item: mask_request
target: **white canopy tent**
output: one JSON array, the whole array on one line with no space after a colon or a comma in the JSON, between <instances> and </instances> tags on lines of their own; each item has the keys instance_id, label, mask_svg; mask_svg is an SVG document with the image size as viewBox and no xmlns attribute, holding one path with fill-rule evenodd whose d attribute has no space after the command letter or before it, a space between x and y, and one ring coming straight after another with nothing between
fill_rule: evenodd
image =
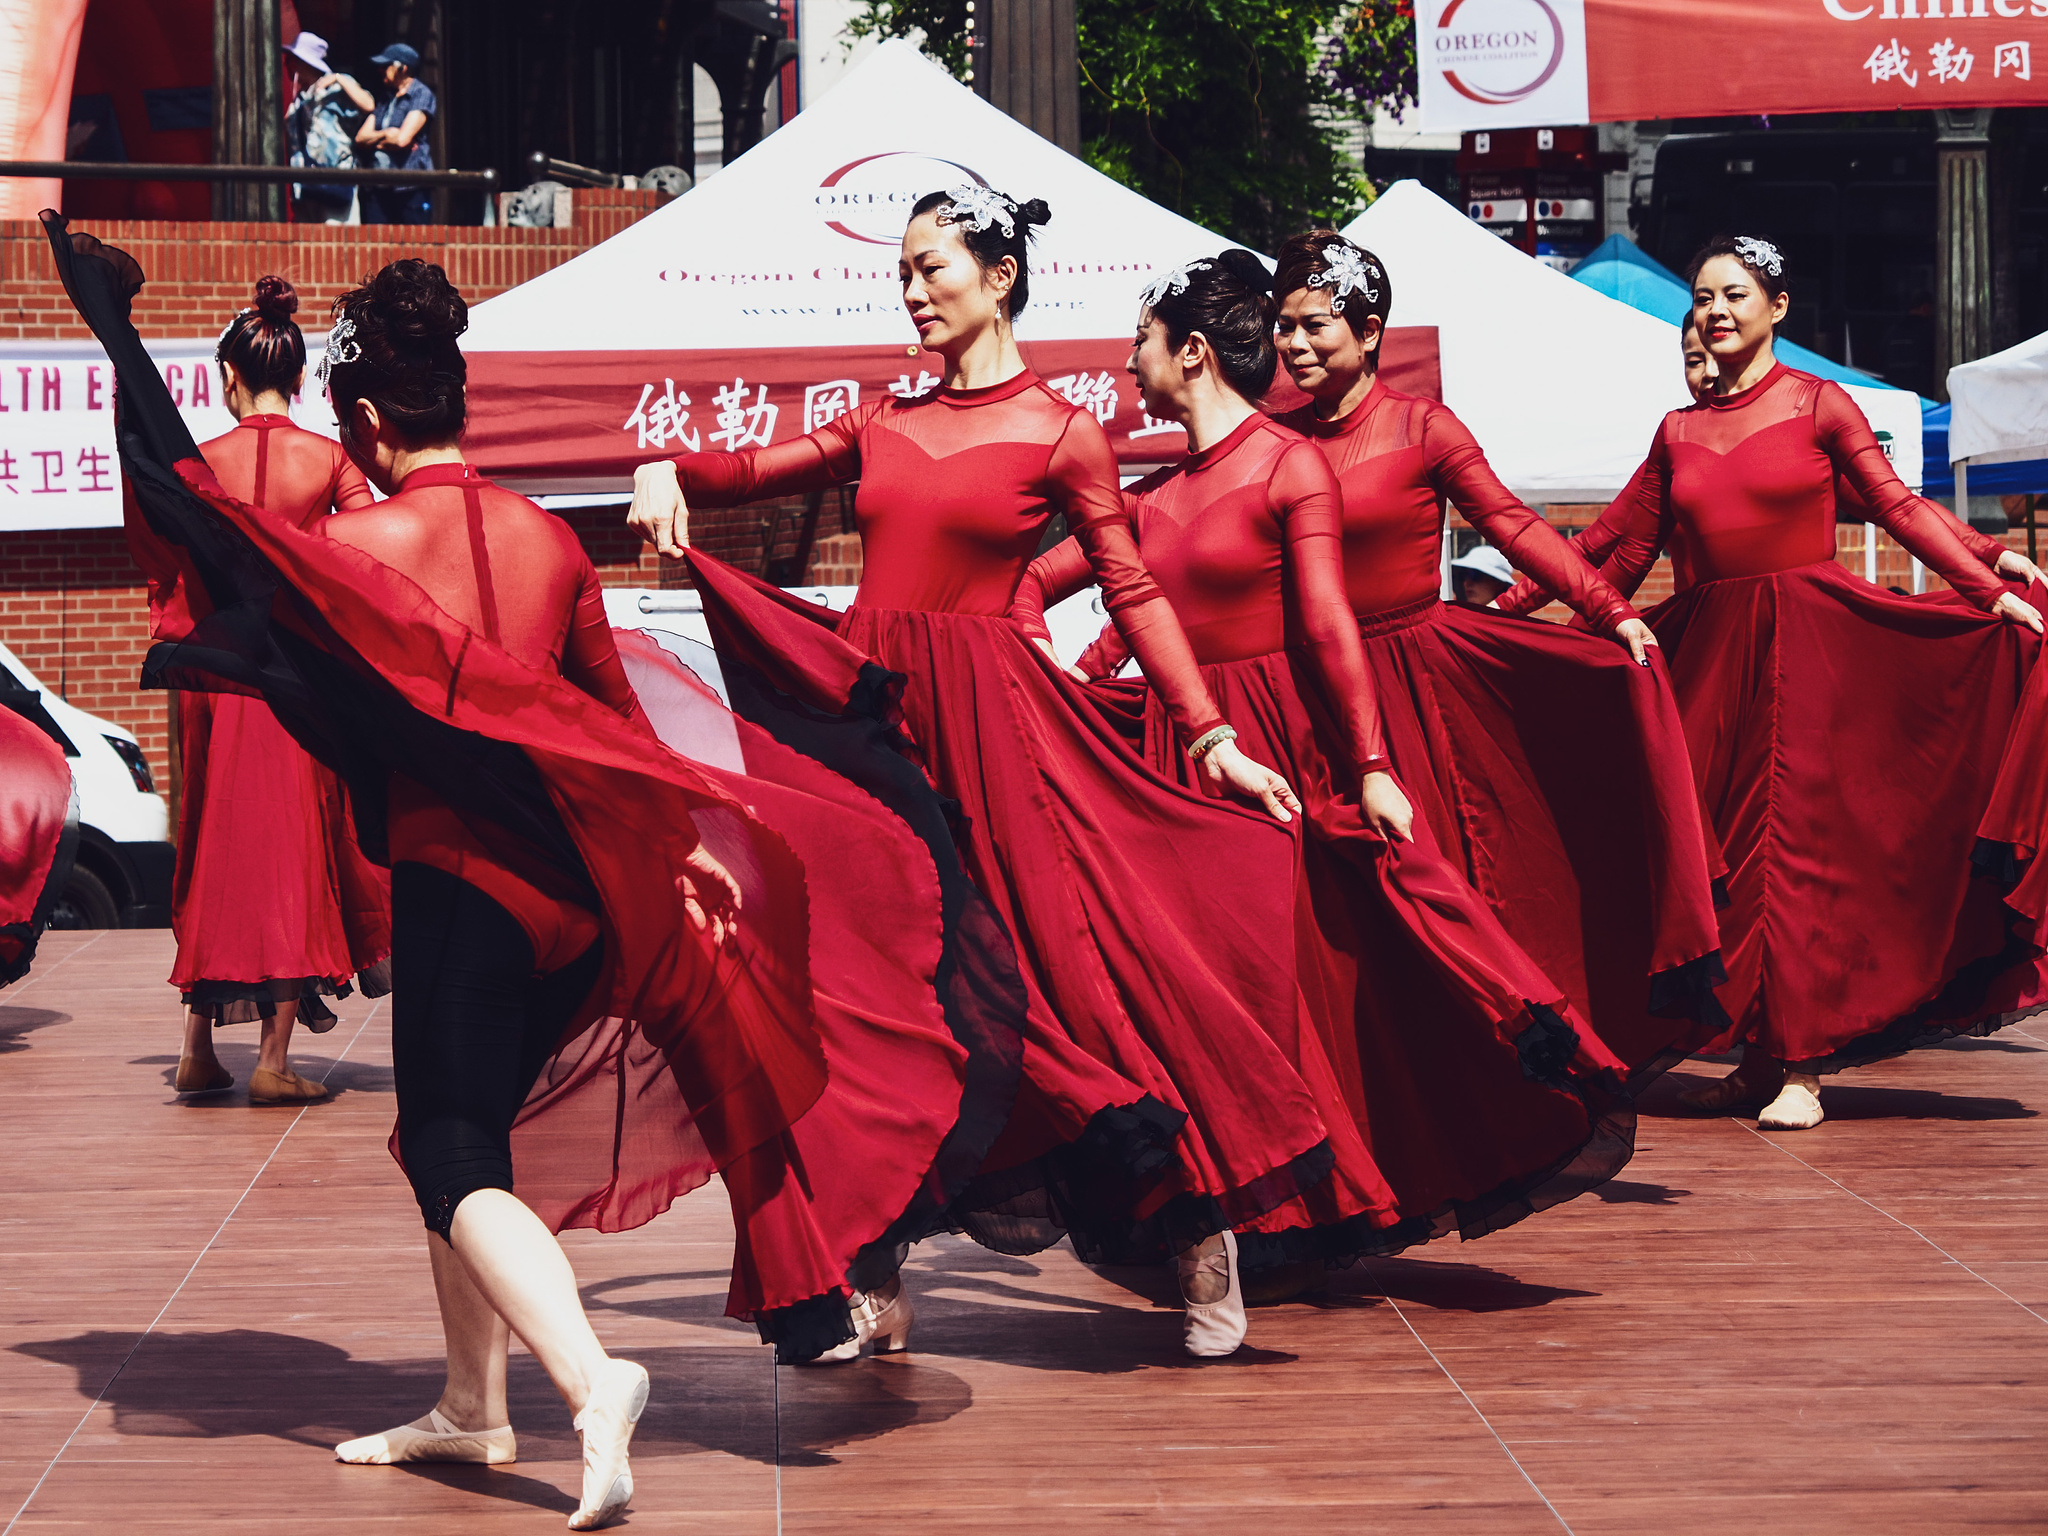
<instances>
[{"instance_id":1,"label":"white canopy tent","mask_svg":"<svg viewBox=\"0 0 2048 1536\"><path fill-rule=\"evenodd\" d=\"M1530 503L1609 500L1642 462L1663 413L1687 404L1675 326L1573 281L1515 249L1412 180L1395 183L1344 232L1382 257L1392 280L1394 322L1437 329L1443 398L1474 433L1501 479ZM1921 429L1917 398L1909 392L1848 386L1909 487L1921 484Z\"/></svg>"},{"instance_id":2,"label":"white canopy tent","mask_svg":"<svg viewBox=\"0 0 2048 1536\"><path fill-rule=\"evenodd\" d=\"M1948 451L1954 467L1958 508L1967 507L1968 466L1971 462L1992 464L2048 458L2048 333L2042 333L2005 351L1951 368L1947 381L1952 408Z\"/></svg>"},{"instance_id":3,"label":"white canopy tent","mask_svg":"<svg viewBox=\"0 0 2048 1536\"><path fill-rule=\"evenodd\" d=\"M897 253L909 210L921 195L974 181L1050 203L1053 218L1035 237L1028 307L1017 326L1027 361L1058 390L1096 412L1126 461L1166 461L1185 451L1182 429L1147 420L1123 367L1140 292L1153 274L1229 243L1093 170L962 86L905 42L878 48L821 100L714 177L583 255L476 307L464 343L471 374L470 452L493 473L527 490L606 492L624 487L632 466L660 453L785 442L884 390L913 393L936 381L940 360L920 349L898 296ZM1425 352L1433 372L1433 337L1394 337L1394 352Z\"/></svg>"}]
</instances>

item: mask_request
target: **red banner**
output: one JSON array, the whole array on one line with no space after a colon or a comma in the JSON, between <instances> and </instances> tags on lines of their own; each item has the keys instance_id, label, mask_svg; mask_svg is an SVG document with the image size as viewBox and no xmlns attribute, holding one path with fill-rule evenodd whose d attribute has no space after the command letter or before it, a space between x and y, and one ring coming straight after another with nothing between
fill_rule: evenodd
<instances>
[{"instance_id":1,"label":"red banner","mask_svg":"<svg viewBox=\"0 0 2048 1536\"><path fill-rule=\"evenodd\" d=\"M643 461L690 451L759 447L805 434L872 398L919 393L937 384L942 360L913 346L818 348L787 352L693 351L594 353L480 351L468 354L469 421L464 450L484 471L534 492L614 489ZM1121 339L1022 343L1025 360L1054 390L1097 415L1125 464L1170 462L1187 451L1182 428L1147 417L1124 365L1130 342ZM1384 375L1396 389L1441 398L1436 327L1407 327L1386 333ZM1289 405L1300 398L1282 375L1274 404Z\"/></svg>"},{"instance_id":2,"label":"red banner","mask_svg":"<svg viewBox=\"0 0 2048 1536\"><path fill-rule=\"evenodd\" d=\"M2048 100L2048 0L1792 0L1585 0L1590 116L1594 121L1695 116L2039 105ZM2038 81L2032 71L2037 47L2044 73Z\"/></svg>"}]
</instances>

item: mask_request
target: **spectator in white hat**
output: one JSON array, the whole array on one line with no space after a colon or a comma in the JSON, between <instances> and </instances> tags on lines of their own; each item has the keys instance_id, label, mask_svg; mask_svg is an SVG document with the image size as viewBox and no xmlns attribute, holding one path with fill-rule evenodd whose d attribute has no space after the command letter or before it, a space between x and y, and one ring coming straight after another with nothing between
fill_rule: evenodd
<instances>
[{"instance_id":1,"label":"spectator in white hat","mask_svg":"<svg viewBox=\"0 0 2048 1536\"><path fill-rule=\"evenodd\" d=\"M1455 601L1462 606L1481 608L1492 606L1497 598L1515 584L1517 578L1506 558L1493 546L1482 543L1451 564L1450 569Z\"/></svg>"},{"instance_id":2,"label":"spectator in white hat","mask_svg":"<svg viewBox=\"0 0 2048 1536\"><path fill-rule=\"evenodd\" d=\"M353 167L356 157L354 142L357 123L377 106L373 95L350 76L327 68L328 42L316 34L302 30L283 54L294 92L286 111L286 134L292 167ZM348 186L301 183L294 186L294 215L300 223L349 223L355 192Z\"/></svg>"}]
</instances>

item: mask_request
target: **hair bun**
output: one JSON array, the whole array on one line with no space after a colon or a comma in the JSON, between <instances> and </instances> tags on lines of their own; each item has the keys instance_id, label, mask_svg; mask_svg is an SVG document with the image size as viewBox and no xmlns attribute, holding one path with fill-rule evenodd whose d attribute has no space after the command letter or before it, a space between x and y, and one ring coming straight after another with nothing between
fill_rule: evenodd
<instances>
[{"instance_id":1,"label":"hair bun","mask_svg":"<svg viewBox=\"0 0 2048 1536\"><path fill-rule=\"evenodd\" d=\"M1035 198L1018 205L1017 214L1026 227L1040 226L1049 224L1051 216L1049 206L1044 200Z\"/></svg>"},{"instance_id":2,"label":"hair bun","mask_svg":"<svg viewBox=\"0 0 2048 1536\"><path fill-rule=\"evenodd\" d=\"M1220 267L1260 296L1270 296L1273 290L1272 276L1261 258L1247 249L1233 248L1220 253L1216 259Z\"/></svg>"},{"instance_id":3,"label":"hair bun","mask_svg":"<svg viewBox=\"0 0 2048 1536\"><path fill-rule=\"evenodd\" d=\"M398 341L431 349L451 346L467 328L467 305L440 266L409 257L392 263L378 272L369 285L370 304L388 335Z\"/></svg>"},{"instance_id":4,"label":"hair bun","mask_svg":"<svg viewBox=\"0 0 2048 1536\"><path fill-rule=\"evenodd\" d=\"M255 287L254 306L263 317L274 322L288 321L298 308L298 297L292 284L279 276L267 275L259 279Z\"/></svg>"}]
</instances>

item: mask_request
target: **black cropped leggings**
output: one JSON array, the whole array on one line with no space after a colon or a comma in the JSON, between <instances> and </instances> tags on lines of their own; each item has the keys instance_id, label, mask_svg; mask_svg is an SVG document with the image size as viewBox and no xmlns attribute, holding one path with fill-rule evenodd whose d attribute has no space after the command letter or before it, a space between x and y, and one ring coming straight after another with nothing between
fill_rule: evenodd
<instances>
[{"instance_id":1,"label":"black cropped leggings","mask_svg":"<svg viewBox=\"0 0 2048 1536\"><path fill-rule=\"evenodd\" d=\"M505 908L476 887L444 871L414 862L396 862L392 869L393 1053L401 1158L428 1228L447 1238L455 1210L465 1196L480 1189L514 1190L509 1134L515 1117L572 1017L597 980L602 962L602 939L558 971L535 978L532 945L524 930Z\"/></svg>"}]
</instances>

